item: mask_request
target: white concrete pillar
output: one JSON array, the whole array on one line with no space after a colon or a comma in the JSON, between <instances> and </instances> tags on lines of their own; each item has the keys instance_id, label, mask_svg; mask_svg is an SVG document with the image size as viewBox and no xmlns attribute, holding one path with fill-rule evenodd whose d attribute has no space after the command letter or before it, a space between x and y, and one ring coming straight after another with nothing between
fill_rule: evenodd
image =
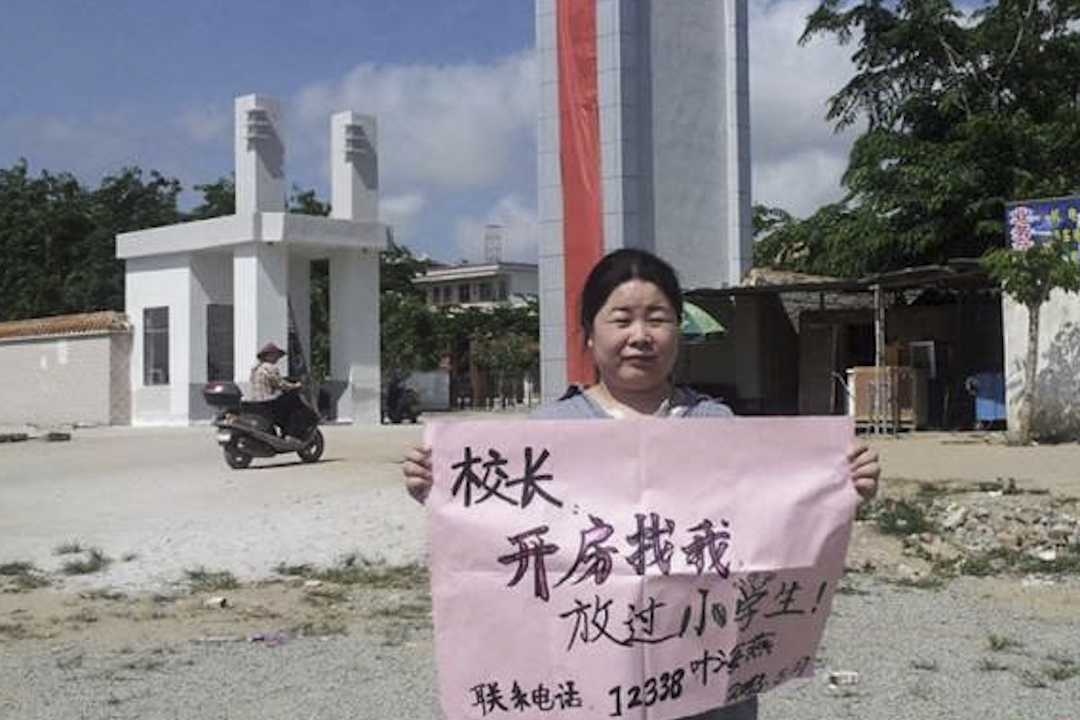
<instances>
[{"instance_id":1,"label":"white concrete pillar","mask_svg":"<svg viewBox=\"0 0 1080 720\"><path fill-rule=\"evenodd\" d=\"M304 356L304 364L310 372L311 364L311 320L310 269L311 261L305 257L290 254L288 261L288 299L291 310L291 314Z\"/></svg>"},{"instance_id":2,"label":"white concrete pillar","mask_svg":"<svg viewBox=\"0 0 1080 720\"><path fill-rule=\"evenodd\" d=\"M234 376L237 383L246 389L251 367L256 363L255 354L262 345L271 341L286 350L288 337L287 302L288 280L288 257L282 244L253 242L237 246L234 251L233 266L234 310Z\"/></svg>"},{"instance_id":3,"label":"white concrete pillar","mask_svg":"<svg viewBox=\"0 0 1080 720\"><path fill-rule=\"evenodd\" d=\"M378 218L378 170L376 146L376 122L374 117L347 111L332 115L330 144L331 160L331 217L351 220L374 221Z\"/></svg>"},{"instance_id":4,"label":"white concrete pillar","mask_svg":"<svg viewBox=\"0 0 1080 720\"><path fill-rule=\"evenodd\" d=\"M347 383L337 402L337 416L339 420L350 420L356 423L379 423L381 414L380 406L379 283L378 252L371 250L347 249L334 252L330 257L330 362L332 379Z\"/></svg>"},{"instance_id":5,"label":"white concrete pillar","mask_svg":"<svg viewBox=\"0 0 1080 720\"><path fill-rule=\"evenodd\" d=\"M279 102L275 99L257 95L239 96L235 102L235 172L236 214L245 215L260 212L283 212L285 208L285 159L282 116Z\"/></svg>"}]
</instances>

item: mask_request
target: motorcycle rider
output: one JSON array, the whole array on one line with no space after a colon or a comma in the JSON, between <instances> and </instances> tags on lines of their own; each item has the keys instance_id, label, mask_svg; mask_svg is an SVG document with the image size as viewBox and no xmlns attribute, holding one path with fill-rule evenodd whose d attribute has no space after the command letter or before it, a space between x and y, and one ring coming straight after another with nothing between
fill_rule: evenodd
<instances>
[{"instance_id":1,"label":"motorcycle rider","mask_svg":"<svg viewBox=\"0 0 1080 720\"><path fill-rule=\"evenodd\" d=\"M301 402L297 396L286 391L300 388L302 384L289 381L283 378L277 364L287 353L272 342L268 342L256 353L257 363L252 369L250 376L250 401L264 403L265 413L282 431L283 435L289 434L289 417Z\"/></svg>"}]
</instances>

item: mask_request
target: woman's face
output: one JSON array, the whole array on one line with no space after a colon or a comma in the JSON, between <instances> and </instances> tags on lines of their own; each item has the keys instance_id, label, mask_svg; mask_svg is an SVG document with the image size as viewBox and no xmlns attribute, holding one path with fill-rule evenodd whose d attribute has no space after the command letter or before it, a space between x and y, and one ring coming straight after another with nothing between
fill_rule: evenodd
<instances>
[{"instance_id":1,"label":"woman's face","mask_svg":"<svg viewBox=\"0 0 1080 720\"><path fill-rule=\"evenodd\" d=\"M638 392L654 390L666 382L675 363L679 344L679 326L675 309L659 287L650 282L634 279L621 284L614 289L596 315L588 344L602 381L610 389L620 389Z\"/></svg>"}]
</instances>

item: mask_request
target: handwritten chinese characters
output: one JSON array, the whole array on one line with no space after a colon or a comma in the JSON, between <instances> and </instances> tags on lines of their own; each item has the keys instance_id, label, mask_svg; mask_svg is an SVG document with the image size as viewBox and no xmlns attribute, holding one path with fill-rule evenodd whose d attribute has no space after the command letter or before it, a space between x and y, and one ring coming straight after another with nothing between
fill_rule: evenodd
<instances>
[{"instance_id":1,"label":"handwritten chinese characters","mask_svg":"<svg viewBox=\"0 0 1080 720\"><path fill-rule=\"evenodd\" d=\"M849 480L840 473L851 429L846 419L749 421L480 423L437 426L432 433L434 485L428 504L431 514L432 587L441 696L447 716L464 719L591 720L604 716L629 718L682 717L741 701L812 670L812 659L842 567L853 506ZM784 453L776 452L775 437L785 437Z\"/></svg>"}]
</instances>

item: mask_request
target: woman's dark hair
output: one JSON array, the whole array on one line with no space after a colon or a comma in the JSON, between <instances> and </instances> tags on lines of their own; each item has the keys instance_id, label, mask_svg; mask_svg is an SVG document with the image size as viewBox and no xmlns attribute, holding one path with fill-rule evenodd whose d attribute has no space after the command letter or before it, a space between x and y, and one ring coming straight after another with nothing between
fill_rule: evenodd
<instances>
[{"instance_id":1,"label":"woman's dark hair","mask_svg":"<svg viewBox=\"0 0 1080 720\"><path fill-rule=\"evenodd\" d=\"M631 280L639 280L656 285L675 309L677 323L682 321L682 293L674 268L658 257L644 250L625 248L611 252L600 260L590 272L581 294L580 309L580 322L587 336L591 336L595 317L610 295L619 285Z\"/></svg>"}]
</instances>

